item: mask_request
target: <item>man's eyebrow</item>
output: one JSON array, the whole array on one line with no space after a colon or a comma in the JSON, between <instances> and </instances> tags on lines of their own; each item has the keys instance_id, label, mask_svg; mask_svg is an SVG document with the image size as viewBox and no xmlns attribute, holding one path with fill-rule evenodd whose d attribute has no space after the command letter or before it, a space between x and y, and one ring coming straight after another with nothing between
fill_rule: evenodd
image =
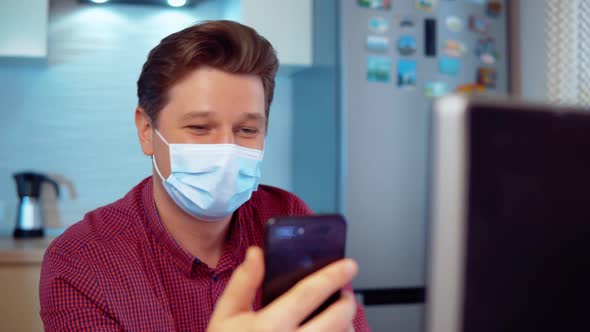
<instances>
[{"instance_id":1,"label":"man's eyebrow","mask_svg":"<svg viewBox=\"0 0 590 332\"><path fill-rule=\"evenodd\" d=\"M190 111L182 116L181 119L184 120L189 120L197 118L207 118L212 116L213 114L213 112L207 111Z\"/></svg>"},{"instance_id":2,"label":"man's eyebrow","mask_svg":"<svg viewBox=\"0 0 590 332\"><path fill-rule=\"evenodd\" d=\"M246 113L243 115L243 119L245 120L249 120L264 121L265 117L265 116L259 113L256 113L252 112L250 113Z\"/></svg>"}]
</instances>

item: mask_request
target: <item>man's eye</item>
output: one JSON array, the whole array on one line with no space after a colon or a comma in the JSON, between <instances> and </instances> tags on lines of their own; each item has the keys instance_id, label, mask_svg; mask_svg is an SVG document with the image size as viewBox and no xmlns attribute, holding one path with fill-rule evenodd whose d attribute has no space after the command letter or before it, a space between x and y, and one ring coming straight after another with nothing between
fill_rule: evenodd
<instances>
[{"instance_id":1,"label":"man's eye","mask_svg":"<svg viewBox=\"0 0 590 332\"><path fill-rule=\"evenodd\" d=\"M192 125L187 127L189 128L196 131L205 131L209 129L209 127L208 126L200 125Z\"/></svg>"},{"instance_id":2,"label":"man's eye","mask_svg":"<svg viewBox=\"0 0 590 332\"><path fill-rule=\"evenodd\" d=\"M258 130L255 128L246 127L242 127L241 129L240 127L240 132L247 135L253 135L258 133Z\"/></svg>"}]
</instances>

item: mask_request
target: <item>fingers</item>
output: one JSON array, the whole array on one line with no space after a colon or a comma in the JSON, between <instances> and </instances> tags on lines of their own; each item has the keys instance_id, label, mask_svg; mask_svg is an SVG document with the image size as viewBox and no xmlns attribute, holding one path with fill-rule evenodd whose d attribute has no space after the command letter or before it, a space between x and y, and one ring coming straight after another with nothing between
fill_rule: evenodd
<instances>
[{"instance_id":1,"label":"fingers","mask_svg":"<svg viewBox=\"0 0 590 332\"><path fill-rule=\"evenodd\" d=\"M340 300L333 304L320 314L308 322L296 331L298 332L329 331L354 332L354 328L351 326L356 312L356 302L353 295L348 291L344 291Z\"/></svg>"},{"instance_id":2,"label":"fingers","mask_svg":"<svg viewBox=\"0 0 590 332\"><path fill-rule=\"evenodd\" d=\"M264 273L264 263L261 249L257 247L250 247L247 251L245 260L233 273L222 295L216 304L212 320L228 318L244 311L249 311L254 300L257 291L262 281Z\"/></svg>"},{"instance_id":3,"label":"fingers","mask_svg":"<svg viewBox=\"0 0 590 332\"><path fill-rule=\"evenodd\" d=\"M262 314L269 319L280 319L287 322L285 323L294 328L298 326L311 312L317 308L332 294L342 288L351 281L358 271L358 266L353 260L345 259L331 264L303 279L287 292L262 310Z\"/></svg>"}]
</instances>

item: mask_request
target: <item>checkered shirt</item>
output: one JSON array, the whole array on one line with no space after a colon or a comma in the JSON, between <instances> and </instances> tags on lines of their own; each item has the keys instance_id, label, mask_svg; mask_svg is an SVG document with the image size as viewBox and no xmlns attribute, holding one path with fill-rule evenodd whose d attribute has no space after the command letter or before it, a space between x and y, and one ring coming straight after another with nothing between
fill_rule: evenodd
<instances>
[{"instance_id":1,"label":"checkered shirt","mask_svg":"<svg viewBox=\"0 0 590 332\"><path fill-rule=\"evenodd\" d=\"M159 217L153 196L153 185L151 177L144 180L118 201L88 213L83 220L75 224L54 240L46 252L42 267L40 286L41 317L46 331L205 331L215 305L227 284L232 273L244 259L247 247L255 245L263 248L264 224L269 217L289 215L306 215L311 213L310 209L294 195L274 187L261 185L248 201L234 213L226 246L217 266L213 269L200 261L178 245L168 232ZM354 324L356 331L369 331L364 312L359 305ZM254 305L255 310L260 308L261 298L259 290Z\"/></svg>"}]
</instances>

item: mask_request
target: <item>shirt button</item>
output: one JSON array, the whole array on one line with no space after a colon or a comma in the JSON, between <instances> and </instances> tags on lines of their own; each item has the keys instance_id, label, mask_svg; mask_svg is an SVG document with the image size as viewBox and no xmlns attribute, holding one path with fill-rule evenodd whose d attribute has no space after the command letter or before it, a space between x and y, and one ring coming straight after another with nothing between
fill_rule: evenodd
<instances>
[{"instance_id":1,"label":"shirt button","mask_svg":"<svg viewBox=\"0 0 590 332\"><path fill-rule=\"evenodd\" d=\"M219 277L219 275L214 275L213 277L213 281L216 282L218 281Z\"/></svg>"}]
</instances>

